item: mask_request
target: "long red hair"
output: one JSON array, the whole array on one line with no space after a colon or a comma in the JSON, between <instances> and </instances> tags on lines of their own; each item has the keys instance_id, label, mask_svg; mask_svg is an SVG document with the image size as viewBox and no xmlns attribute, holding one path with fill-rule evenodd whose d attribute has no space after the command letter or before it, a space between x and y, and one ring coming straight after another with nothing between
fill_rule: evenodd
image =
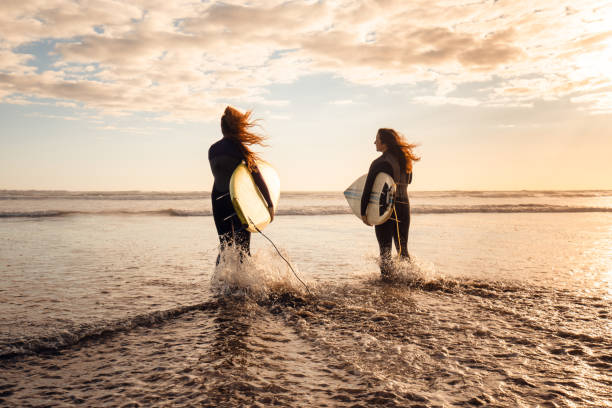
<instances>
[{"instance_id":1,"label":"long red hair","mask_svg":"<svg viewBox=\"0 0 612 408\"><path fill-rule=\"evenodd\" d=\"M411 174L413 166L413 161L418 161L421 159L413 153L413 149L419 145L406 142L402 135L390 128L382 128L377 131L381 142L385 144L389 150L404 166L404 171Z\"/></svg>"},{"instance_id":2,"label":"long red hair","mask_svg":"<svg viewBox=\"0 0 612 408\"><path fill-rule=\"evenodd\" d=\"M251 119L252 110L246 111L244 114L231 106L227 106L221 118L221 128L223 136L236 142L244 156L248 169L253 170L256 166L256 161L260 159L258 154L252 151L249 147L254 144L258 144L264 146L265 137L250 131L255 126L257 126L256 121Z\"/></svg>"}]
</instances>

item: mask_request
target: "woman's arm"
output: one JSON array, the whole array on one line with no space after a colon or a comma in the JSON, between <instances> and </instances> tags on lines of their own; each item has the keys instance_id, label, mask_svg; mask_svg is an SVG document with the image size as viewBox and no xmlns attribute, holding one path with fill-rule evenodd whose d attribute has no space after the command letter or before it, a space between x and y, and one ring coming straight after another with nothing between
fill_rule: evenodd
<instances>
[{"instance_id":1,"label":"woman's arm","mask_svg":"<svg viewBox=\"0 0 612 408\"><path fill-rule=\"evenodd\" d=\"M362 195L361 202L361 212L362 218L365 222L366 211L374 181L375 181L376 177L380 172L384 172L392 176L393 172L391 165L385 161L379 160L381 161L375 160L370 167Z\"/></svg>"},{"instance_id":2,"label":"woman's arm","mask_svg":"<svg viewBox=\"0 0 612 408\"><path fill-rule=\"evenodd\" d=\"M256 185L263 197L266 202L272 220L274 217L274 206L267 186L258 168L256 167L250 172Z\"/></svg>"}]
</instances>

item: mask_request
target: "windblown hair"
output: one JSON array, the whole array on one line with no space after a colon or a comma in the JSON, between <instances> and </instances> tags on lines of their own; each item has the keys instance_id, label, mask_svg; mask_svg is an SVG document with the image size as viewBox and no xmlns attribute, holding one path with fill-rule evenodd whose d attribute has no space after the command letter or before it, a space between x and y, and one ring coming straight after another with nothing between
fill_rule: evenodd
<instances>
[{"instance_id":1,"label":"windblown hair","mask_svg":"<svg viewBox=\"0 0 612 408\"><path fill-rule=\"evenodd\" d=\"M413 161L419 161L420 157L416 156L413 151L417 144L411 144L405 141L402 135L392 129L386 128L382 128L377 131L381 142L385 144L389 150L390 153L396 157L403 166L406 173L412 173Z\"/></svg>"},{"instance_id":2,"label":"windblown hair","mask_svg":"<svg viewBox=\"0 0 612 408\"><path fill-rule=\"evenodd\" d=\"M246 164L250 171L256 169L256 162L259 158L258 154L252 151L249 147L255 143L265 147L264 141L266 137L256 134L250 130L257 125L255 120L251 120L252 111L246 111L244 114L230 106L227 106L221 119L221 129L224 137L234 140L245 157Z\"/></svg>"}]
</instances>

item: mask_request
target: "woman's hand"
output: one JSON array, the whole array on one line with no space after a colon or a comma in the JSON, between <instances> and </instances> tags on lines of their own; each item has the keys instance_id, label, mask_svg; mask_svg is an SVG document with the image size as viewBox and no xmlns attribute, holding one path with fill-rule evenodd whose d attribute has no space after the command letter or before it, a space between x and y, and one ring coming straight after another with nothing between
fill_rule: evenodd
<instances>
[{"instance_id":1,"label":"woman's hand","mask_svg":"<svg viewBox=\"0 0 612 408\"><path fill-rule=\"evenodd\" d=\"M367 218L367 216L366 215L362 215L361 217L363 222L365 222L363 223L369 226L372 226L372 224L368 223Z\"/></svg>"},{"instance_id":2,"label":"woman's hand","mask_svg":"<svg viewBox=\"0 0 612 408\"><path fill-rule=\"evenodd\" d=\"M268 209L270 216L271 220L269 221L272 222L274 220L275 210L273 206L269 206Z\"/></svg>"}]
</instances>

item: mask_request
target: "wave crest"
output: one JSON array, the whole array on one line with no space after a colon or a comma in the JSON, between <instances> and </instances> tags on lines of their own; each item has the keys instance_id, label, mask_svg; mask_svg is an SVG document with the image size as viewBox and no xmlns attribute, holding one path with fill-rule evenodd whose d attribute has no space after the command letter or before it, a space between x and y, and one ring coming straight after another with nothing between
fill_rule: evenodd
<instances>
[{"instance_id":1,"label":"wave crest","mask_svg":"<svg viewBox=\"0 0 612 408\"><path fill-rule=\"evenodd\" d=\"M410 209L413 214L449 214L472 213L577 213L612 212L612 207L565 206L538 204L500 204L498 205L429 206L428 205L414 206ZM168 208L156 210L111 210L95 211L73 210L45 210L23 211L0 211L0 218L35 218L58 217L83 214L88 215L141 215L191 217L212 216L212 210L190 210L175 208ZM351 214L350 209L342 206L332 206L326 207L318 206L316 207L299 207L279 209L275 215L280 216L318 216Z\"/></svg>"}]
</instances>

